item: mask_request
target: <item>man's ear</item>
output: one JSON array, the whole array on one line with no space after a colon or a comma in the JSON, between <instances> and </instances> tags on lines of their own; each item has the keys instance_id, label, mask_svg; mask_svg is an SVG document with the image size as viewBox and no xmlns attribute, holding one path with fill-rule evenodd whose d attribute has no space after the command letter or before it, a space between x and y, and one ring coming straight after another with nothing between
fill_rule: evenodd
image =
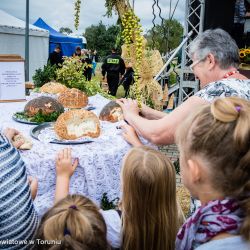
<instances>
[{"instance_id":1,"label":"man's ear","mask_svg":"<svg viewBox=\"0 0 250 250\"><path fill-rule=\"evenodd\" d=\"M191 181L194 183L199 182L201 178L201 168L199 164L196 160L192 159L189 159L187 162L188 167L190 174Z\"/></svg>"},{"instance_id":2,"label":"man's ear","mask_svg":"<svg viewBox=\"0 0 250 250\"><path fill-rule=\"evenodd\" d=\"M207 56L208 64L208 69L211 70L213 69L216 63L216 62L215 58L213 54L209 53Z\"/></svg>"}]
</instances>

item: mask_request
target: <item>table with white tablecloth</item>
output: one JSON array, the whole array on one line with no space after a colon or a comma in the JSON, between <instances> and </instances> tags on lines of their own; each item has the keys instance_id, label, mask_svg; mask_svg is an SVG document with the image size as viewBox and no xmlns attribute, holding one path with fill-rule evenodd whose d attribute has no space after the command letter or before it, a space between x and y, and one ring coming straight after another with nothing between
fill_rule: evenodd
<instances>
[{"instance_id":1,"label":"table with white tablecloth","mask_svg":"<svg viewBox=\"0 0 250 250\"><path fill-rule=\"evenodd\" d=\"M38 192L34 203L37 211L40 217L49 207L53 205L56 178L55 165L55 158L58 151L66 147L72 148L72 155L79 158L79 164L70 181L70 193L82 194L99 203L104 193L107 193L109 199L113 199L120 196L120 172L122 159L131 146L122 138L120 129L117 129L117 123L101 122L101 136L90 143L73 145L64 145L54 144L46 142L42 142L32 138L33 146L31 150L21 151L21 156L26 165L28 175L35 176L38 180ZM15 122L12 118L13 112L22 111L27 102L13 102L11 103L0 103L0 123L2 128L7 127L14 127L26 136L30 136L30 130L35 126ZM89 103L97 109L92 111L98 115L103 107L110 101L99 95L97 95L89 98Z\"/></svg>"}]
</instances>

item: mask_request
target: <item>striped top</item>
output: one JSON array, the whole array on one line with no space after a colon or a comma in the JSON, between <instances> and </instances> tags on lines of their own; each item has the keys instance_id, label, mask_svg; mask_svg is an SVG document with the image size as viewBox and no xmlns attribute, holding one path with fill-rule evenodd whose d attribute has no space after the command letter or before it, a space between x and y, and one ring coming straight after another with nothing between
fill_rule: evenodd
<instances>
[{"instance_id":1,"label":"striped top","mask_svg":"<svg viewBox=\"0 0 250 250\"><path fill-rule=\"evenodd\" d=\"M29 241L34 237L38 224L38 218L34 208L27 178L25 165L21 158L19 153L9 142L6 137L0 134L0 249L29 249L31 246L32 242Z\"/></svg>"}]
</instances>

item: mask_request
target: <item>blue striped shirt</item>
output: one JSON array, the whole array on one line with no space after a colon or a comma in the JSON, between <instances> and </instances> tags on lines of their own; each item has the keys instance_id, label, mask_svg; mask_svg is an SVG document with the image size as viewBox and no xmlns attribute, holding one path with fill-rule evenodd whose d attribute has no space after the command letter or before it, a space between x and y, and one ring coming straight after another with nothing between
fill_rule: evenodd
<instances>
[{"instance_id":1,"label":"blue striped shirt","mask_svg":"<svg viewBox=\"0 0 250 250\"><path fill-rule=\"evenodd\" d=\"M30 189L27 178L25 165L21 158L19 153L9 142L6 138L0 134L0 249L29 249L33 246L28 244L33 238L38 225L38 218L34 208L31 196Z\"/></svg>"}]
</instances>

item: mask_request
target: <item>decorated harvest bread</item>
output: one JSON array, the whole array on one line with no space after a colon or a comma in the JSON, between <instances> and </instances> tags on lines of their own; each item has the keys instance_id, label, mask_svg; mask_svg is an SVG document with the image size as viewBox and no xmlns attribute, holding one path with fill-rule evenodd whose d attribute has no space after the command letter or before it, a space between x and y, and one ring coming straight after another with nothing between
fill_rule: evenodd
<instances>
[{"instance_id":1,"label":"decorated harvest bread","mask_svg":"<svg viewBox=\"0 0 250 250\"><path fill-rule=\"evenodd\" d=\"M64 110L63 106L55 99L51 97L44 96L40 96L42 97L35 98L31 100L25 105L24 110L25 114L30 117L34 116L35 115L40 111L42 114L46 115L50 114L54 112L62 113Z\"/></svg>"},{"instance_id":2,"label":"decorated harvest bread","mask_svg":"<svg viewBox=\"0 0 250 250\"><path fill-rule=\"evenodd\" d=\"M40 92L48 93L53 94L58 94L63 92L68 89L67 88L66 86L60 83L56 82L49 82L45 84L40 88Z\"/></svg>"},{"instance_id":3,"label":"decorated harvest bread","mask_svg":"<svg viewBox=\"0 0 250 250\"><path fill-rule=\"evenodd\" d=\"M68 140L73 140L84 136L96 138L100 135L100 123L98 117L92 112L84 110L70 110L60 115L57 120L54 126L54 129L56 133L60 138Z\"/></svg>"},{"instance_id":4,"label":"decorated harvest bread","mask_svg":"<svg viewBox=\"0 0 250 250\"><path fill-rule=\"evenodd\" d=\"M71 88L73 89L68 89L59 95L58 101L65 107L68 108L81 108L87 106L88 102L88 96L83 92L75 88Z\"/></svg>"},{"instance_id":5,"label":"decorated harvest bread","mask_svg":"<svg viewBox=\"0 0 250 250\"><path fill-rule=\"evenodd\" d=\"M103 107L103 108L99 116L99 119L105 121L116 122L124 119L123 115L122 110L119 104L118 104L114 101L112 101Z\"/></svg>"}]
</instances>

